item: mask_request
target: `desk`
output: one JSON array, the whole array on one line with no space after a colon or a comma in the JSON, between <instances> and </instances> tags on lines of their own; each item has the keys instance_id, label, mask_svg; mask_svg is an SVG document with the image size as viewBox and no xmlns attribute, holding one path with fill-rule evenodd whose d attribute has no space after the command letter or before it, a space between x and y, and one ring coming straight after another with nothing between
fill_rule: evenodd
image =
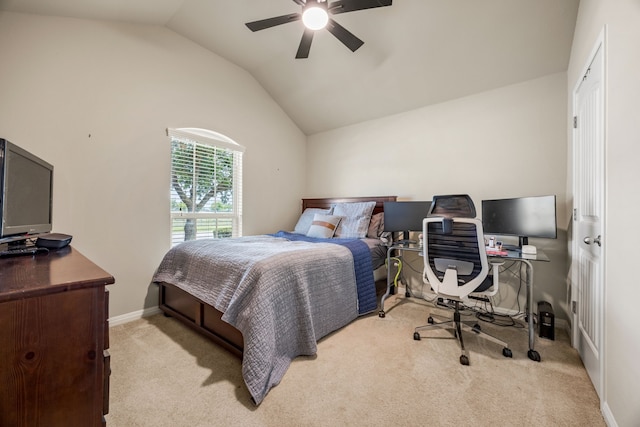
<instances>
[{"instance_id":1,"label":"desk","mask_svg":"<svg viewBox=\"0 0 640 427\"><path fill-rule=\"evenodd\" d=\"M400 257L402 257L402 252L407 251L416 252L422 257L422 246L415 244L395 243L388 247L387 252L387 288L386 293L382 296L381 300L379 313L379 317L383 318L385 317L384 304L386 298L391 294L391 290L394 282L391 277L391 268L388 267L391 265L392 254L396 251L400 253ZM406 296L411 296L407 289Z\"/></svg>"},{"instance_id":2,"label":"desk","mask_svg":"<svg viewBox=\"0 0 640 427\"><path fill-rule=\"evenodd\" d=\"M524 254L517 250L508 250L496 253L487 252L488 258L517 261L521 263L521 267L525 265L525 279L527 291L527 305L526 310L529 338L529 349L527 355L531 360L539 362L541 359L539 353L534 349L535 343L535 328L533 318L533 266L530 261L550 262L548 256L542 250L538 249L536 254ZM522 275L522 267L521 272Z\"/></svg>"},{"instance_id":3,"label":"desk","mask_svg":"<svg viewBox=\"0 0 640 427\"><path fill-rule=\"evenodd\" d=\"M550 262L549 258L542 250L538 249L536 254L532 255L528 254L523 254L518 250L505 250L499 253L495 253L487 252L487 257L496 259L517 261L521 263L521 275L523 265L525 268L525 279L527 291L527 297L526 310L529 338L529 349L527 354L530 359L539 362L541 359L539 354L535 349L535 328L533 318L533 266L531 261ZM392 254L395 250L399 252L408 251L422 253L422 247L417 245L397 244L388 247L387 254L387 288L386 293L382 296L380 306L379 317L385 318L384 304L385 300L391 293L393 282L391 278L391 269L388 267L391 263ZM406 296L410 296L408 292Z\"/></svg>"}]
</instances>

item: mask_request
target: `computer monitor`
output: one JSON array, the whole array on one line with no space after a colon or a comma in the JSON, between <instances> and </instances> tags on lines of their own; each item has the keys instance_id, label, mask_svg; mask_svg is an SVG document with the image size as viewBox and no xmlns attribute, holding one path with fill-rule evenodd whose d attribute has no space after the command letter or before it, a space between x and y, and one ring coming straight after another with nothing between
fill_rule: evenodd
<instances>
[{"instance_id":1,"label":"computer monitor","mask_svg":"<svg viewBox=\"0 0 640 427\"><path fill-rule=\"evenodd\" d=\"M52 231L52 208L53 166L31 153L4 139L0 139L0 244L6 243L17 245L31 236Z\"/></svg>"},{"instance_id":2,"label":"computer monitor","mask_svg":"<svg viewBox=\"0 0 640 427\"><path fill-rule=\"evenodd\" d=\"M556 195L489 200L482 200L482 218L483 230L485 234L509 235L519 237L519 246L528 245L528 237L541 238L557 238L556 209Z\"/></svg>"},{"instance_id":3,"label":"computer monitor","mask_svg":"<svg viewBox=\"0 0 640 427\"><path fill-rule=\"evenodd\" d=\"M409 232L414 231L422 231L422 226L423 220L427 215L431 205L431 201L400 201L396 202L384 202L384 231L389 232L403 232L405 241L409 242Z\"/></svg>"}]
</instances>

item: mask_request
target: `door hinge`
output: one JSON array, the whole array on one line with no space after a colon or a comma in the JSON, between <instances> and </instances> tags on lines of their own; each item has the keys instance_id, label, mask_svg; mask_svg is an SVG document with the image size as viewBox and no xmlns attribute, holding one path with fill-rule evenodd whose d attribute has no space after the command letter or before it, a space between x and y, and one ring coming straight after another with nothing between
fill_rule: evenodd
<instances>
[{"instance_id":1,"label":"door hinge","mask_svg":"<svg viewBox=\"0 0 640 427\"><path fill-rule=\"evenodd\" d=\"M573 314L577 314L577 301L572 301L571 305L572 311Z\"/></svg>"},{"instance_id":2,"label":"door hinge","mask_svg":"<svg viewBox=\"0 0 640 427\"><path fill-rule=\"evenodd\" d=\"M574 129L577 129L577 123L578 119L577 116L574 116L573 119L573 125Z\"/></svg>"},{"instance_id":3,"label":"door hinge","mask_svg":"<svg viewBox=\"0 0 640 427\"><path fill-rule=\"evenodd\" d=\"M573 220L576 221L577 221L577 208L574 208L573 211Z\"/></svg>"}]
</instances>

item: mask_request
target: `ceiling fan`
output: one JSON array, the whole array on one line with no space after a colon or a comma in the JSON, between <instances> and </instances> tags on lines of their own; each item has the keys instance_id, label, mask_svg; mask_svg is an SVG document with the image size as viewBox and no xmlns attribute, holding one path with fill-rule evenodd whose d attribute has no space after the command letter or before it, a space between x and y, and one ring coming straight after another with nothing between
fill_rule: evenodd
<instances>
[{"instance_id":1,"label":"ceiling fan","mask_svg":"<svg viewBox=\"0 0 640 427\"><path fill-rule=\"evenodd\" d=\"M244 24L254 32L287 23L302 20L305 26L304 32L295 58L308 58L312 40L315 31L325 28L354 53L361 46L365 43L328 16L331 15L392 5L392 0L340 0L329 2L325 0L292 0L302 7L302 12L289 14L251 22Z\"/></svg>"}]
</instances>

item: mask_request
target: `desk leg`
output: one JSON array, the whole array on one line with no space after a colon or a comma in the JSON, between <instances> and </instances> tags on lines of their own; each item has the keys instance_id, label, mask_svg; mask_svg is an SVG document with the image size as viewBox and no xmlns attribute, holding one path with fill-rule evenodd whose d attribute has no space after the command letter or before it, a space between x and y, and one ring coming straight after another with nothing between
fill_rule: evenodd
<instances>
[{"instance_id":1,"label":"desk leg","mask_svg":"<svg viewBox=\"0 0 640 427\"><path fill-rule=\"evenodd\" d=\"M526 266L526 276L527 298L527 306L526 310L528 323L529 345L529 349L527 354L530 359L534 361L540 362L541 360L540 354L534 349L535 343L535 329L533 307L533 268L531 264L528 260L521 260Z\"/></svg>"},{"instance_id":2,"label":"desk leg","mask_svg":"<svg viewBox=\"0 0 640 427\"><path fill-rule=\"evenodd\" d=\"M383 318L385 317L384 304L385 300L391 293L392 284L391 275L391 267L390 269L391 261L391 257L392 249L390 246L387 251L387 266L386 264L387 272L387 289L385 293L381 299L379 313L379 317Z\"/></svg>"}]
</instances>

